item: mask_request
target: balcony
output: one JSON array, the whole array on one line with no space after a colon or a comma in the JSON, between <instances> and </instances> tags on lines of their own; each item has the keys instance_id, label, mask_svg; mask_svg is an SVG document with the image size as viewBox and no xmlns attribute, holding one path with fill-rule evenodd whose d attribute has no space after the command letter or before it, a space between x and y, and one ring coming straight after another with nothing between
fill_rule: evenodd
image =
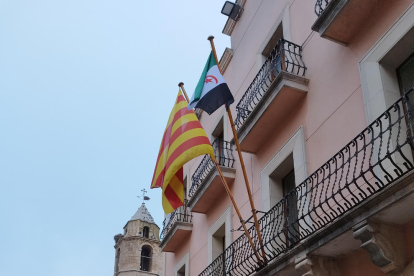
<instances>
[{"instance_id":1,"label":"balcony","mask_svg":"<svg viewBox=\"0 0 414 276\"><path fill-rule=\"evenodd\" d=\"M188 205L192 210L193 212L200 213L206 213L216 201L218 195L226 193L215 165L208 155L205 155L192 177L192 185L189 192L190 199ZM216 159L219 164L227 183L230 185L234 182L235 174L234 164L235 160L233 154L233 145L229 142L217 139L212 144L215 154Z\"/></svg>"},{"instance_id":2,"label":"balcony","mask_svg":"<svg viewBox=\"0 0 414 276\"><path fill-rule=\"evenodd\" d=\"M370 14L371 10L374 8L378 1L374 0L317 0L315 6L315 12L318 18L312 26L312 30L318 32L323 37L341 44L346 45L357 31L359 27Z\"/></svg>"},{"instance_id":3,"label":"balcony","mask_svg":"<svg viewBox=\"0 0 414 276\"><path fill-rule=\"evenodd\" d=\"M287 117L306 95L308 89L307 85L309 81L304 77L306 70L301 54L302 50L301 46L295 44L285 40L281 39L274 48L236 107L237 115L234 123L236 127L239 139L241 150L255 153L277 127L283 123Z\"/></svg>"},{"instance_id":4,"label":"balcony","mask_svg":"<svg viewBox=\"0 0 414 276\"><path fill-rule=\"evenodd\" d=\"M184 241L188 239L188 235L192 232L192 214L187 205L187 200L185 200L184 205L175 210L168 218L164 219L163 224L163 229L160 235L160 239L161 241L160 246L163 252L174 252L182 243Z\"/></svg>"},{"instance_id":5,"label":"balcony","mask_svg":"<svg viewBox=\"0 0 414 276\"><path fill-rule=\"evenodd\" d=\"M254 225L249 230L258 252L263 248L268 262L266 267L259 267L252 249L244 233L237 239L199 275L204 276L231 275L248 276L262 269L258 275L263 275L267 272L272 271L269 275L273 275L274 271L287 264L296 254L321 250L330 245L327 256L344 254L339 250L356 250L360 246L353 238L351 229L356 224L369 218L387 220L386 223L393 223L397 220L409 221L414 218L412 207L414 186L414 169L412 151L414 147L414 109L412 105L414 97L414 88L401 98L336 154L260 218L259 223L263 239L263 246L258 244ZM343 243L334 243L340 238Z\"/></svg>"}]
</instances>

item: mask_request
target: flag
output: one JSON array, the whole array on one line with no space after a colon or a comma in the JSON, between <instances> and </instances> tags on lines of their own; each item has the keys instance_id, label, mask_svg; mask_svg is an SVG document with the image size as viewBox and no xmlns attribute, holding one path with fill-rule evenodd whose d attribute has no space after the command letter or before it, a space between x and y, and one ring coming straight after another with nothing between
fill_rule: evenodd
<instances>
[{"instance_id":1,"label":"flag","mask_svg":"<svg viewBox=\"0 0 414 276\"><path fill-rule=\"evenodd\" d=\"M234 99L218 67L212 52L211 52L208 59L190 102L188 106L189 109L196 108L202 109L210 115L225 103L228 106L234 102Z\"/></svg>"},{"instance_id":2,"label":"flag","mask_svg":"<svg viewBox=\"0 0 414 276\"><path fill-rule=\"evenodd\" d=\"M187 102L179 90L175 104L169 118L161 143L160 149L157 160L151 185L151 188L162 187L162 201L165 214L170 213L179 207L183 205L184 198L183 171L182 167L190 160L200 155L209 154L214 157L214 152L210 142L203 128L197 118L193 110L187 108Z\"/></svg>"}]
</instances>

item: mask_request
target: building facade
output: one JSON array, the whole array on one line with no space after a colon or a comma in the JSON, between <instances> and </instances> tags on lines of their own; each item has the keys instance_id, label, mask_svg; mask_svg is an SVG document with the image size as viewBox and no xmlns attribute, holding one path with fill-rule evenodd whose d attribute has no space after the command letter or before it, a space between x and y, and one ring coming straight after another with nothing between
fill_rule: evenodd
<instances>
[{"instance_id":1,"label":"building facade","mask_svg":"<svg viewBox=\"0 0 414 276\"><path fill-rule=\"evenodd\" d=\"M124 227L124 234L119 234L114 237L115 243L115 259L114 276L149 276L154 275L160 276L164 275L163 270L164 259L163 254L159 246L160 242L159 237L159 228L155 223L144 202L131 219L127 223Z\"/></svg>"},{"instance_id":2,"label":"building facade","mask_svg":"<svg viewBox=\"0 0 414 276\"><path fill-rule=\"evenodd\" d=\"M229 18L222 32L231 36L231 46L221 55L220 64L224 76L235 98L235 103L230 107L237 131L263 238L262 244L252 223L252 216L239 159L235 148L228 115L223 107L210 116L204 113L199 114L200 121L210 138L223 172L248 227L260 258L259 262L240 226L240 222L223 187L217 171L209 157L202 156L185 165L186 204L165 219L161 236L160 248L165 252L165 276L212 275L355 276L414 275L414 165L413 158L414 50L414 0L236 0L243 9L237 21Z\"/></svg>"}]
</instances>

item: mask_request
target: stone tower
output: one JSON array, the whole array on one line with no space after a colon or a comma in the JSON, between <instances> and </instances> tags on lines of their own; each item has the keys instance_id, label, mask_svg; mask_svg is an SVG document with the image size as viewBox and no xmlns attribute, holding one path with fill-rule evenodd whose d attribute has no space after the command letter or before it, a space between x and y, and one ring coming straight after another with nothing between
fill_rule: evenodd
<instances>
[{"instance_id":1,"label":"stone tower","mask_svg":"<svg viewBox=\"0 0 414 276\"><path fill-rule=\"evenodd\" d=\"M159 247L159 228L155 223L144 202L142 204L134 215L127 223L124 227L124 234L119 234L114 237L115 241L115 259L114 276L138 276L163 275L163 255Z\"/></svg>"}]
</instances>

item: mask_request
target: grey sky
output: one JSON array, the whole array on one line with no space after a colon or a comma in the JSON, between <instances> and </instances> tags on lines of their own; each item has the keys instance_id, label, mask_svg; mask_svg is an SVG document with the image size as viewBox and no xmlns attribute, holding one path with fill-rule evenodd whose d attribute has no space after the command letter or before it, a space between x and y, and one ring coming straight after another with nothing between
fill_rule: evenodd
<instances>
[{"instance_id":1,"label":"grey sky","mask_svg":"<svg viewBox=\"0 0 414 276\"><path fill-rule=\"evenodd\" d=\"M221 33L227 17L219 14L224 1L86 0L0 0L0 263L0 276L68 276L113 275L114 253L113 235L121 232L123 227L141 204L136 197L142 188L149 189L161 137L178 90L177 83L183 81L188 92L193 91L210 51L207 35L214 35L219 56L229 44L229 38ZM161 228L163 218L160 190L152 190L147 194L151 199L146 205Z\"/></svg>"}]
</instances>

